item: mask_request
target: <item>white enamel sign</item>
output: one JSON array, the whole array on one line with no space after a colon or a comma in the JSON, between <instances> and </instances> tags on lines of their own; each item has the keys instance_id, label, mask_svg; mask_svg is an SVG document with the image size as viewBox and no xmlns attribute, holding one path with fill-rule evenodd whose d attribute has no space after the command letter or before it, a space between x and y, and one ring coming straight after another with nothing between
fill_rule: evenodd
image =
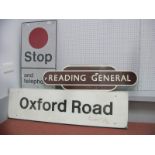
<instances>
[{"instance_id":1,"label":"white enamel sign","mask_svg":"<svg viewBox=\"0 0 155 155\"><path fill-rule=\"evenodd\" d=\"M125 92L105 92L101 90L65 90L31 89L11 89L9 96L9 117L12 118L22 119L56 123L70 124L90 126L110 127L123 128L127 128L128 116L128 94Z\"/></svg>"},{"instance_id":2,"label":"white enamel sign","mask_svg":"<svg viewBox=\"0 0 155 155\"><path fill-rule=\"evenodd\" d=\"M21 72L22 80L21 78L22 86L22 87L35 88L45 88L44 83L43 85L42 77L45 71L49 70L55 70L56 68L56 33L57 25L56 20L53 20L49 21L43 21L37 22L23 23L22 26L22 44L21 65Z\"/></svg>"}]
</instances>

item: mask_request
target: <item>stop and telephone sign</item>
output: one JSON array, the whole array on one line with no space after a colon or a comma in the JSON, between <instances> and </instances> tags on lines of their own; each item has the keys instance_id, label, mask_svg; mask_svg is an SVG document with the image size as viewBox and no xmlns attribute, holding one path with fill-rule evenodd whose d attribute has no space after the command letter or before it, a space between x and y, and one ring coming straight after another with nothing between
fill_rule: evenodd
<instances>
[{"instance_id":1,"label":"stop and telephone sign","mask_svg":"<svg viewBox=\"0 0 155 155\"><path fill-rule=\"evenodd\" d=\"M23 23L22 26L22 48L21 61L22 59L21 67L22 87L42 88L46 87L48 87L43 84L42 78L44 73L45 72L50 69L51 70L55 70L56 68L56 34L57 24L56 20L52 20L48 21L33 22Z\"/></svg>"}]
</instances>

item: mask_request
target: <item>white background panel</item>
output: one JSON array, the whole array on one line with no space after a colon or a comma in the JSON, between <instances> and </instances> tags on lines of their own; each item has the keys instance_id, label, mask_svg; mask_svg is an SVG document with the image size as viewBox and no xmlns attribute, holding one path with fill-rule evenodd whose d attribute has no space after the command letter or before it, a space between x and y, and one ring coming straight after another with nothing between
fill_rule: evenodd
<instances>
[{"instance_id":1,"label":"white background panel","mask_svg":"<svg viewBox=\"0 0 155 155\"><path fill-rule=\"evenodd\" d=\"M100 65L111 65L120 70L126 69L127 70L132 70L138 73L139 67L139 48L140 20L58 20L58 43L57 47L58 51L58 69L62 69L65 65L79 65L83 64Z\"/></svg>"}]
</instances>

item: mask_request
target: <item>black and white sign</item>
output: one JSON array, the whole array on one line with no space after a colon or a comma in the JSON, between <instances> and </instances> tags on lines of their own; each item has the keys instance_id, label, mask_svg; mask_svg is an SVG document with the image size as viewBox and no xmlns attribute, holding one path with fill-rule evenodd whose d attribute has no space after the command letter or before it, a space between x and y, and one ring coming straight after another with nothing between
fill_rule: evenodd
<instances>
[{"instance_id":1,"label":"black and white sign","mask_svg":"<svg viewBox=\"0 0 155 155\"><path fill-rule=\"evenodd\" d=\"M106 92L102 90L58 90L36 89L11 89L9 97L9 117L12 118L31 120L39 121L56 123L71 124L79 125L94 126L106 127L125 128L127 127L128 117L128 94L125 92Z\"/></svg>"}]
</instances>

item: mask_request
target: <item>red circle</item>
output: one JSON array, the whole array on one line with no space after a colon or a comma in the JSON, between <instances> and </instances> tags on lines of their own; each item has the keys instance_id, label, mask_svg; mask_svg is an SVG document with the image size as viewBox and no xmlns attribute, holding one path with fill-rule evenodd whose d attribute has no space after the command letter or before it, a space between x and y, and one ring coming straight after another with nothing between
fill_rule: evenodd
<instances>
[{"instance_id":1,"label":"red circle","mask_svg":"<svg viewBox=\"0 0 155 155\"><path fill-rule=\"evenodd\" d=\"M30 32L29 39L29 41L30 45L34 48L39 49L43 47L47 44L48 38L48 34L46 30L43 28L39 27L34 29Z\"/></svg>"}]
</instances>

